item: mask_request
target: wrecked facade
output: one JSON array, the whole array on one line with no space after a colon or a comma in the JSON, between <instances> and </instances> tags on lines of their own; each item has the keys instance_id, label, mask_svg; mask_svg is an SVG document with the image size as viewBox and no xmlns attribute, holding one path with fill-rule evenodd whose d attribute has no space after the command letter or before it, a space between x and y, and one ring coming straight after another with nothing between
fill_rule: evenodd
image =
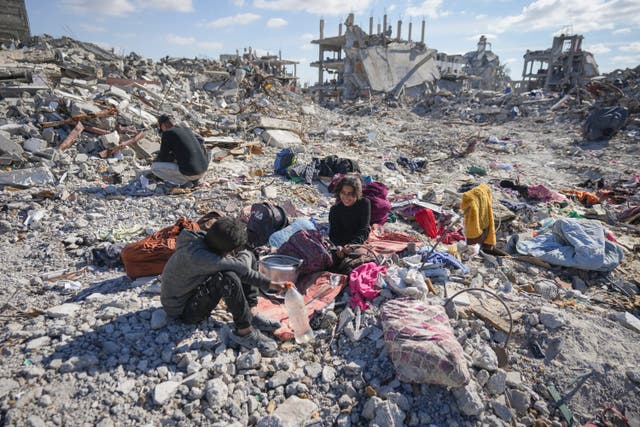
<instances>
[{"instance_id":1,"label":"wrecked facade","mask_svg":"<svg viewBox=\"0 0 640 427\"><path fill-rule=\"evenodd\" d=\"M0 9L2 12L0 15L0 44L23 41L27 40L30 36L30 27L25 5L25 0L2 0L0 3Z\"/></svg>"},{"instance_id":2,"label":"wrecked facade","mask_svg":"<svg viewBox=\"0 0 640 427\"><path fill-rule=\"evenodd\" d=\"M401 37L401 29L402 21L398 21L398 30L394 38L390 27L384 31L373 34L373 18L370 18L369 34L354 23L354 15L350 14L345 23L345 34L324 39L324 21L320 22L320 39L311 42L319 45L319 61L310 65L319 69L319 83L309 90L325 94L332 91L347 100L375 92L388 93L396 97L405 94L420 98L440 76L436 61L436 51L425 46L424 42L411 42L411 24L409 24L409 39L405 41ZM335 77L328 83L330 88L324 87L324 71L332 73ZM422 40L424 40L424 20L423 22ZM332 57L325 57L325 53L330 53ZM386 28L386 14L383 24Z\"/></svg>"},{"instance_id":3,"label":"wrecked facade","mask_svg":"<svg viewBox=\"0 0 640 427\"><path fill-rule=\"evenodd\" d=\"M462 55L451 55L428 48L424 45L425 20L422 21L421 42L411 42L412 23L409 23L408 40L401 40L402 21L398 21L397 32L393 35L391 26L387 26L387 16L383 20L383 28L387 31L381 31L379 24L377 33L373 34L373 17L369 21L369 32L365 33L360 27L354 24L354 17L352 13L345 22L346 30L343 36L341 23L338 36L324 38L324 21L320 20L320 39L311 41L319 46L319 60L310 65L319 69L318 83L312 90L326 95L331 93L335 96L348 99L366 95L370 92L381 92L396 97L404 93L414 98L421 98L436 86L453 91L468 89L494 90L506 87L510 79L506 75L497 55L493 53L485 36L481 36L476 50ZM325 71L333 77L329 80L324 78Z\"/></svg>"},{"instance_id":4,"label":"wrecked facade","mask_svg":"<svg viewBox=\"0 0 640 427\"><path fill-rule=\"evenodd\" d=\"M523 90L541 89L561 92L567 89L582 85L589 79L599 74L598 66L593 55L589 52L582 50L583 35L568 35L562 34L553 38L553 43L550 49L534 51L527 51L524 57L524 63L522 75Z\"/></svg>"},{"instance_id":5,"label":"wrecked facade","mask_svg":"<svg viewBox=\"0 0 640 427\"><path fill-rule=\"evenodd\" d=\"M470 81L470 88L482 90L500 90L504 89L511 79L505 74L504 65L500 65L499 57L491 51L491 44L487 42L486 36L482 35L478 42L476 51L469 52L464 55L465 63L464 71L465 75Z\"/></svg>"}]
</instances>

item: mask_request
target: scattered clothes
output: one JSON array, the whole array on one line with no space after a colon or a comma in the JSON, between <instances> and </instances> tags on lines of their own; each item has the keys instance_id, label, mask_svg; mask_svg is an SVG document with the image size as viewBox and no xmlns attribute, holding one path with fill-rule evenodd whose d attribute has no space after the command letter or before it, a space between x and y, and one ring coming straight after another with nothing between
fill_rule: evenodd
<instances>
[{"instance_id":1,"label":"scattered clothes","mask_svg":"<svg viewBox=\"0 0 640 427\"><path fill-rule=\"evenodd\" d=\"M595 204L599 204L600 202L599 198L595 194L588 192L584 191L570 190L561 190L561 193L565 194L570 195L576 196L576 199L586 206L590 206Z\"/></svg>"},{"instance_id":2,"label":"scattered clothes","mask_svg":"<svg viewBox=\"0 0 640 427\"><path fill-rule=\"evenodd\" d=\"M363 196L370 200L371 208L371 212L370 225L379 224L381 225L387 222L388 217L391 206L390 202L387 200L388 188L381 182L372 182L363 186Z\"/></svg>"},{"instance_id":3,"label":"scattered clothes","mask_svg":"<svg viewBox=\"0 0 640 427\"><path fill-rule=\"evenodd\" d=\"M391 170L397 171L397 168L395 163L388 161L386 162L384 162L384 166Z\"/></svg>"},{"instance_id":4,"label":"scattered clothes","mask_svg":"<svg viewBox=\"0 0 640 427\"><path fill-rule=\"evenodd\" d=\"M327 272L321 272L309 275L300 278L295 285L303 296L308 316L311 316L316 311L320 312L335 300L336 296L341 292L347 281L347 277L345 276ZM289 318L282 300L278 300L274 298L264 298L261 294L258 298L257 310L260 314L268 319L280 321L282 327L275 331L274 335L283 340L288 340L294 338L293 330L290 325L288 320ZM331 281L332 276L339 276L338 286L334 286Z\"/></svg>"},{"instance_id":5,"label":"scattered clothes","mask_svg":"<svg viewBox=\"0 0 640 427\"><path fill-rule=\"evenodd\" d=\"M294 164L288 168L286 174L292 181L297 182L303 182L306 184L310 185L317 176L317 172L318 168L317 159L308 164L298 163Z\"/></svg>"},{"instance_id":6,"label":"scattered clothes","mask_svg":"<svg viewBox=\"0 0 640 427\"><path fill-rule=\"evenodd\" d=\"M467 192L463 193L460 209L464 211L464 233L468 240L478 239L485 236L481 243L492 245L496 245L496 238L493 211L492 210L492 197L490 188L484 183Z\"/></svg>"},{"instance_id":7,"label":"scattered clothes","mask_svg":"<svg viewBox=\"0 0 640 427\"><path fill-rule=\"evenodd\" d=\"M563 195L553 191L540 184L535 186L528 186L528 197L535 199L540 200L546 203L553 202L568 203L568 199Z\"/></svg>"},{"instance_id":8,"label":"scattered clothes","mask_svg":"<svg viewBox=\"0 0 640 427\"><path fill-rule=\"evenodd\" d=\"M462 232L462 228L461 228L456 231L454 231L444 234L446 235L442 238L441 242L445 244L451 244L459 241L463 241L466 239Z\"/></svg>"},{"instance_id":9,"label":"scattered clothes","mask_svg":"<svg viewBox=\"0 0 640 427\"><path fill-rule=\"evenodd\" d=\"M507 188L512 189L516 191L520 194L520 196L525 198L529 197L528 190L529 186L520 185L508 180L503 180L498 184L503 188Z\"/></svg>"},{"instance_id":10,"label":"scattered clothes","mask_svg":"<svg viewBox=\"0 0 640 427\"><path fill-rule=\"evenodd\" d=\"M434 251L427 257L423 256L430 250L425 248L420 251L421 255L423 253L422 262L426 262L434 264L441 264L448 265L461 270L465 274L469 273L470 269L463 264L454 256L446 252Z\"/></svg>"},{"instance_id":11,"label":"scattered clothes","mask_svg":"<svg viewBox=\"0 0 640 427\"><path fill-rule=\"evenodd\" d=\"M399 165L409 167L410 171L411 175L412 174L419 170L423 169L426 165L426 161L422 160L423 161L417 161L404 157L400 157L396 160Z\"/></svg>"},{"instance_id":12,"label":"scattered clothes","mask_svg":"<svg viewBox=\"0 0 640 427\"><path fill-rule=\"evenodd\" d=\"M517 235L511 237L510 242L511 248L515 242L515 249L518 254L537 257L546 263L583 270L604 271L611 271L623 260L623 249L605 238L605 229L599 221L575 219L557 219L553 225L551 232L541 234L529 240L519 240Z\"/></svg>"},{"instance_id":13,"label":"scattered clothes","mask_svg":"<svg viewBox=\"0 0 640 427\"><path fill-rule=\"evenodd\" d=\"M467 168L467 172L472 175L477 176L485 176L487 175L487 171L483 168L478 166L472 165Z\"/></svg>"},{"instance_id":14,"label":"scattered clothes","mask_svg":"<svg viewBox=\"0 0 640 427\"><path fill-rule=\"evenodd\" d=\"M381 233L375 232L370 233L368 240L364 244L373 250L377 254L391 254L400 252L406 249L409 243L413 243L417 245L421 245L421 241L417 238L407 234L399 232L385 232L387 231Z\"/></svg>"},{"instance_id":15,"label":"scattered clothes","mask_svg":"<svg viewBox=\"0 0 640 427\"><path fill-rule=\"evenodd\" d=\"M534 212L535 208L528 204L524 202L518 202L506 199L500 199L501 204L502 204L510 210L515 213L519 213Z\"/></svg>"},{"instance_id":16,"label":"scattered clothes","mask_svg":"<svg viewBox=\"0 0 640 427\"><path fill-rule=\"evenodd\" d=\"M617 220L622 222L631 223L638 222L640 219L640 206L636 206L625 209L617 215Z\"/></svg>"},{"instance_id":17,"label":"scattered clothes","mask_svg":"<svg viewBox=\"0 0 640 427\"><path fill-rule=\"evenodd\" d=\"M379 290L374 287L379 274L386 274L386 266L379 266L374 263L365 263L352 270L349 276L349 288L351 292L350 304L352 308L360 307L364 311L369 307L369 303L366 301L374 298L379 294Z\"/></svg>"},{"instance_id":18,"label":"scattered clothes","mask_svg":"<svg viewBox=\"0 0 640 427\"><path fill-rule=\"evenodd\" d=\"M433 239L440 235L444 231L443 226L439 228L434 214L432 210L428 208L422 208L415 213L414 218L425 232L427 236Z\"/></svg>"},{"instance_id":19,"label":"scattered clothes","mask_svg":"<svg viewBox=\"0 0 640 427\"><path fill-rule=\"evenodd\" d=\"M439 305L430 305L426 302L404 298L386 301L381 307L381 318L386 346L395 368L398 380L403 382L435 384L450 387L461 387L469 383L471 378L463 349L454 334L443 306Z\"/></svg>"}]
</instances>

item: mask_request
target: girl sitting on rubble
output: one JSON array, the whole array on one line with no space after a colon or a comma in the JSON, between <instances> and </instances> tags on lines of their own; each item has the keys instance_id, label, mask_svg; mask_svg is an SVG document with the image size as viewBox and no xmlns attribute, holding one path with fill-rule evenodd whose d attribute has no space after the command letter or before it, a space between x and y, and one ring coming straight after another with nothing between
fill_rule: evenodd
<instances>
[{"instance_id":1,"label":"girl sitting on rubble","mask_svg":"<svg viewBox=\"0 0 640 427\"><path fill-rule=\"evenodd\" d=\"M336 203L330 208L329 217L329 237L331 241L337 248L336 254L338 258L344 258L344 256L351 252L349 248L343 248L347 245L359 245L364 243L368 239L370 231L371 206L369 200L363 197L362 181L358 175L354 174L346 174L336 185L334 192L336 196Z\"/></svg>"}]
</instances>

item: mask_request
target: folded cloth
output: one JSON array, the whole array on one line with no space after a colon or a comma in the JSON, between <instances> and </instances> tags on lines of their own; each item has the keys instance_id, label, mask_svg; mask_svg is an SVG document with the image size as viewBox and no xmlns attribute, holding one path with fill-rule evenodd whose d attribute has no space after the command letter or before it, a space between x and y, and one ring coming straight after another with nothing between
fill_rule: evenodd
<instances>
[{"instance_id":1,"label":"folded cloth","mask_svg":"<svg viewBox=\"0 0 640 427\"><path fill-rule=\"evenodd\" d=\"M481 184L471 190L463 193L460 209L465 212L464 217L464 231L467 239L476 239L483 235L483 233L487 233L486 237L482 243L496 245L496 238L493 211L492 210L492 197L490 188L485 184Z\"/></svg>"}]
</instances>

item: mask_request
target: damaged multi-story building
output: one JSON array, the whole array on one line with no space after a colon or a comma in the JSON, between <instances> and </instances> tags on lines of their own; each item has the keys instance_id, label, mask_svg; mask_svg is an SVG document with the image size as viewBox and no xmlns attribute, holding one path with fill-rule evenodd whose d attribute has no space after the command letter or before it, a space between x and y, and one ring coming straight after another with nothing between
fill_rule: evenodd
<instances>
[{"instance_id":1,"label":"damaged multi-story building","mask_svg":"<svg viewBox=\"0 0 640 427\"><path fill-rule=\"evenodd\" d=\"M524 64L522 76L522 84L524 90L542 89L556 91L564 91L573 87L582 85L584 81L599 74L598 66L593 55L589 52L582 50L581 46L583 39L583 35L569 35L561 34L553 38L553 43L551 49L532 51L527 50L524 56Z\"/></svg>"},{"instance_id":2,"label":"damaged multi-story building","mask_svg":"<svg viewBox=\"0 0 640 427\"><path fill-rule=\"evenodd\" d=\"M0 43L8 43L28 40L30 36L30 28L24 0L0 0L0 7L2 10L2 14L0 14Z\"/></svg>"},{"instance_id":3,"label":"damaged multi-story building","mask_svg":"<svg viewBox=\"0 0 640 427\"><path fill-rule=\"evenodd\" d=\"M424 42L425 23L423 20L421 42L411 42L412 23L409 23L408 40L402 40L401 35L402 21L398 21L398 30L393 37L391 26L387 27L386 14L383 23L384 32L378 24L378 31L373 33L373 17L369 21L369 32L367 33L354 23L354 15L350 14L345 22L346 32L342 35L342 24L339 25L339 36L324 38L324 20L320 20L320 38L311 42L319 45L319 60L310 65L318 68L318 84L309 89L323 96L334 94L338 97L348 99L368 94L372 92L383 92L398 96L403 93L420 96L441 76L436 60L436 50L427 48ZM325 73L330 74L333 78L325 80Z\"/></svg>"},{"instance_id":4,"label":"damaged multi-story building","mask_svg":"<svg viewBox=\"0 0 640 427\"><path fill-rule=\"evenodd\" d=\"M338 36L324 37L324 20L320 20L320 38L311 42L319 46L319 59L310 66L318 68L318 83L309 89L322 95L346 99L354 98L374 92L386 93L396 97L402 94L420 98L426 93L435 89L436 85L451 90L469 88L494 90L503 88L509 80L505 73L504 66L500 65L498 56L493 53L484 35L480 39L477 50L463 55L450 55L425 46L425 23L423 19L420 41L412 42L412 23L409 22L407 40L402 39L402 20L398 21L396 32L393 36L392 26L387 26L387 16L384 14L382 28L378 25L377 32L373 33L373 17L369 17L369 29L368 34L354 23L354 15L350 14L346 19L344 35L340 23ZM325 79L325 73L332 77Z\"/></svg>"}]
</instances>

